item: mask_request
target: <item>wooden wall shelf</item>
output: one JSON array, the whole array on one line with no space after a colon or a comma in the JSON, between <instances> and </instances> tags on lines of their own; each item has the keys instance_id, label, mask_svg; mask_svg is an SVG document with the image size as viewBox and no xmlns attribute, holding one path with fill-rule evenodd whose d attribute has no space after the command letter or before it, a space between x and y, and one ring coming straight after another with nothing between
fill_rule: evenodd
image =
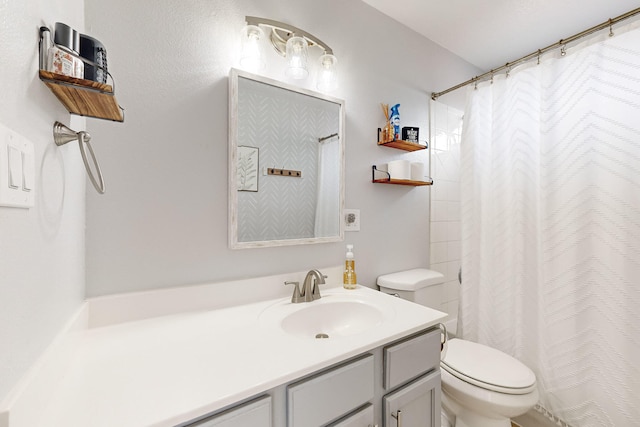
<instances>
[{"instance_id":1,"label":"wooden wall shelf","mask_svg":"<svg viewBox=\"0 0 640 427\"><path fill-rule=\"evenodd\" d=\"M117 103L112 86L89 80L80 79L52 73L44 70L39 70L39 77L49 88L70 113L78 115L120 122L124 121L123 109Z\"/></svg>"},{"instance_id":2,"label":"wooden wall shelf","mask_svg":"<svg viewBox=\"0 0 640 427\"><path fill-rule=\"evenodd\" d=\"M433 182L419 181L408 180L392 179L376 179L372 181L373 183L390 184L396 185L415 186L424 186L433 185Z\"/></svg>"},{"instance_id":3,"label":"wooden wall shelf","mask_svg":"<svg viewBox=\"0 0 640 427\"><path fill-rule=\"evenodd\" d=\"M395 185L414 186L426 186L433 185L433 180L429 181L420 181L399 179L395 179L391 178L388 172L381 170L377 169L377 165L372 165L372 183L389 184ZM384 178L375 178L375 173L376 171L388 175Z\"/></svg>"},{"instance_id":4,"label":"wooden wall shelf","mask_svg":"<svg viewBox=\"0 0 640 427\"><path fill-rule=\"evenodd\" d=\"M394 141L382 142L378 142L378 145L393 148L399 149L407 151L414 151L426 149L427 147L424 145L402 140L392 140Z\"/></svg>"}]
</instances>

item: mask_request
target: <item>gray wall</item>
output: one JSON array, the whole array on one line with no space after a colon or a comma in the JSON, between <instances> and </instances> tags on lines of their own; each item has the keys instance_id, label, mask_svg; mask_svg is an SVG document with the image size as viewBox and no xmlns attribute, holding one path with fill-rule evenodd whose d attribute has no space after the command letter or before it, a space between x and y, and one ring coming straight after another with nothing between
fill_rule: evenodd
<instances>
[{"instance_id":1,"label":"gray wall","mask_svg":"<svg viewBox=\"0 0 640 427\"><path fill-rule=\"evenodd\" d=\"M33 142L35 158L35 205L32 209L0 208L0 401L35 362L53 338L79 307L84 297L85 282L84 277L85 183L84 169L77 144L57 148L53 142L52 129L54 121L58 120L79 129L84 128L84 119L75 117L71 122L66 110L49 90L38 78L38 27L42 25L52 26L57 21L64 22L80 30L84 29L83 2L79 0L13 0L0 2L0 123Z\"/></svg>"},{"instance_id":2,"label":"gray wall","mask_svg":"<svg viewBox=\"0 0 640 427\"><path fill-rule=\"evenodd\" d=\"M371 184L371 165L399 158L428 162L428 152L408 153L376 146L376 129L385 123L378 103L400 103L402 125L420 127L422 136L428 135L429 95L479 73L476 68L357 0L207 0L111 1L85 0L88 31L106 45L110 70L115 77L118 100L127 111L124 125L93 120L87 123L107 182L107 193L101 197L89 188L87 192L87 295L92 296L272 274L343 263L345 243L354 243L360 283L373 287L378 274L429 264L429 189ZM227 173L228 71L239 64L239 33L248 14L290 23L316 35L332 47L340 62L340 88L331 95L346 100L346 207L361 209L361 232L347 232L345 242L297 247L230 250L227 245ZM278 65L264 72L270 78L282 79ZM451 102L461 107L458 97Z\"/></svg>"}]
</instances>

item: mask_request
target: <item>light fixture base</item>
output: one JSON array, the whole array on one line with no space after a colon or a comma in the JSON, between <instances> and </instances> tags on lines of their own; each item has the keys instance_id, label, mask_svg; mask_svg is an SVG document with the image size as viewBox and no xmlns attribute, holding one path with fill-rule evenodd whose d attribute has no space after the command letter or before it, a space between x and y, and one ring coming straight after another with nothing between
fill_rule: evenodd
<instances>
[{"instance_id":1,"label":"light fixture base","mask_svg":"<svg viewBox=\"0 0 640 427\"><path fill-rule=\"evenodd\" d=\"M294 26L277 21L268 19L250 16L246 16L245 18L247 25L255 25L261 27L267 27L271 30L269 37L272 45L277 52L284 56L286 53L286 43L288 39L294 36L297 36L305 38L310 46L318 46L328 54L333 54L332 50L328 45L318 38L307 32Z\"/></svg>"},{"instance_id":2,"label":"light fixture base","mask_svg":"<svg viewBox=\"0 0 640 427\"><path fill-rule=\"evenodd\" d=\"M271 43L274 48L281 56L286 57L286 43L293 35L291 32L277 28L273 27L270 33L269 39Z\"/></svg>"}]
</instances>

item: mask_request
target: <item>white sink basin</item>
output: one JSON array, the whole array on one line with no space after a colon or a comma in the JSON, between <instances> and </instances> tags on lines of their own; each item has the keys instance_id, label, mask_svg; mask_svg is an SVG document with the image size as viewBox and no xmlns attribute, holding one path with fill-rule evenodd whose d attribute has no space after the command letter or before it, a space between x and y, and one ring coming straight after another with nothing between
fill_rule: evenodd
<instances>
[{"instance_id":1,"label":"white sink basin","mask_svg":"<svg viewBox=\"0 0 640 427\"><path fill-rule=\"evenodd\" d=\"M359 301L336 301L322 304L307 303L307 306L286 316L281 323L282 330L291 334L320 338L329 338L337 336L348 336L360 333L381 324L384 318L383 313L375 307Z\"/></svg>"},{"instance_id":2,"label":"white sink basin","mask_svg":"<svg viewBox=\"0 0 640 427\"><path fill-rule=\"evenodd\" d=\"M279 302L265 309L260 316L260 322L264 324L276 324L285 333L301 337L314 338L330 338L347 337L365 333L372 330L395 317L395 311L377 298L368 298L360 293L340 291L325 293L321 299L312 302L292 304L289 300Z\"/></svg>"}]
</instances>

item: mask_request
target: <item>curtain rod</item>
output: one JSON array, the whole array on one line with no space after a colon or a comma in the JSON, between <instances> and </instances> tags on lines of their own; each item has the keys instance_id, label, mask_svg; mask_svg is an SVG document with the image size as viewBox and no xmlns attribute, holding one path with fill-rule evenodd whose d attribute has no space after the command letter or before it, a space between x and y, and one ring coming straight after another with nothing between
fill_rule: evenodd
<instances>
[{"instance_id":1,"label":"curtain rod","mask_svg":"<svg viewBox=\"0 0 640 427\"><path fill-rule=\"evenodd\" d=\"M612 25L634 16L640 13L639 7L624 14L583 31L546 47L524 56L512 62L508 62L502 66L491 70L457 85L440 92L432 92L431 97L434 101L441 96L466 86L472 83L478 82L503 70L508 70L515 65L537 57L539 58L542 54L559 47L563 47L567 44L575 41L581 38L608 27L610 28L610 36L613 36Z\"/></svg>"}]
</instances>

